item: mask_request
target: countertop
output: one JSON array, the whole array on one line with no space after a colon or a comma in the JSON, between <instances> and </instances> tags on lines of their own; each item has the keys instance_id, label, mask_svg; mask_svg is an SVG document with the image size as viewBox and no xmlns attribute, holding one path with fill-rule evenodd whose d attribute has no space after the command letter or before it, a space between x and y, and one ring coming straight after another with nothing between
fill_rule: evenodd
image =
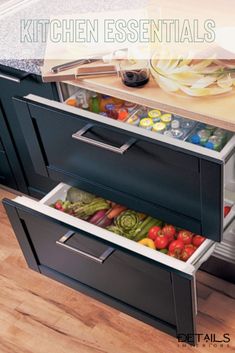
<instances>
[{"instance_id":1,"label":"countertop","mask_svg":"<svg viewBox=\"0 0 235 353\"><path fill-rule=\"evenodd\" d=\"M40 74L40 67L43 61L45 47L45 43L40 42L23 44L20 41L21 25L21 21L30 19L34 20L39 19L50 19L50 17L56 18L56 16L64 15L79 15L79 13L90 12L110 11L127 9L140 8L144 6L147 0L121 0L116 1L112 0L94 0L90 1L84 0L79 0L75 1L69 0L66 1L62 0L30 0L28 4L18 8L10 13L1 17L0 18L0 64L8 66L28 72L38 74ZM5 1L1 0L1 4ZM27 51L29 54L27 57Z\"/></svg>"}]
</instances>

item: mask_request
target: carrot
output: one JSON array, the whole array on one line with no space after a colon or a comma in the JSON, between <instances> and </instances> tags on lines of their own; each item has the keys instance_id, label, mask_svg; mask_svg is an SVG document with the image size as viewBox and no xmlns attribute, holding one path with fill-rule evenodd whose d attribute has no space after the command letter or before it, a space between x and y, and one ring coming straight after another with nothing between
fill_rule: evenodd
<instances>
[{"instance_id":1,"label":"carrot","mask_svg":"<svg viewBox=\"0 0 235 353\"><path fill-rule=\"evenodd\" d=\"M119 214L127 209L125 206L123 206L116 204L118 205L115 205L107 215L108 218L111 219L112 219L118 216Z\"/></svg>"},{"instance_id":2,"label":"carrot","mask_svg":"<svg viewBox=\"0 0 235 353\"><path fill-rule=\"evenodd\" d=\"M73 106L77 106L77 100L73 98L72 98L68 100L67 100L66 104L69 105Z\"/></svg>"}]
</instances>

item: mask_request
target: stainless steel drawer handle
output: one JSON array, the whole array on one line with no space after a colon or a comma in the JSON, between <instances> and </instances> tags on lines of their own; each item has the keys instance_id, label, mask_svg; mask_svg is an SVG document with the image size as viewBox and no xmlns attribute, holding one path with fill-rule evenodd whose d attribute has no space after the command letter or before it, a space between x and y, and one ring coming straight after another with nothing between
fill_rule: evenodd
<instances>
[{"instance_id":1,"label":"stainless steel drawer handle","mask_svg":"<svg viewBox=\"0 0 235 353\"><path fill-rule=\"evenodd\" d=\"M133 138L132 138L120 147L116 147L102 142L97 141L87 137L83 136L86 132L94 126L93 124L88 124L85 126L80 130L79 131L72 135L72 138L101 148L120 154L123 154L137 141Z\"/></svg>"},{"instance_id":2,"label":"stainless steel drawer handle","mask_svg":"<svg viewBox=\"0 0 235 353\"><path fill-rule=\"evenodd\" d=\"M76 233L72 231L69 231L64 235L57 241L56 240L56 244L62 247L72 251L89 259L94 261L100 264L103 264L106 259L115 251L115 249L111 247L107 248L99 257L94 256L81 250L75 248L66 244L66 241L70 238Z\"/></svg>"},{"instance_id":3,"label":"stainless steel drawer handle","mask_svg":"<svg viewBox=\"0 0 235 353\"><path fill-rule=\"evenodd\" d=\"M0 74L0 78L5 79L9 81L14 81L12 82L20 83L21 81L21 79L16 77L1 73Z\"/></svg>"}]
</instances>

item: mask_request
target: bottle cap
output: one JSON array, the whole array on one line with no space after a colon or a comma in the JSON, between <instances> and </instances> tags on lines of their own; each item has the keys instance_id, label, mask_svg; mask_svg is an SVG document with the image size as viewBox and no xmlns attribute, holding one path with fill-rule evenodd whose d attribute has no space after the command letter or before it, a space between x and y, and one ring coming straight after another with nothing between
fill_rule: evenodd
<instances>
[{"instance_id":1,"label":"bottle cap","mask_svg":"<svg viewBox=\"0 0 235 353\"><path fill-rule=\"evenodd\" d=\"M153 127L153 130L156 132L163 132L166 128L166 124L162 122L158 122L160 123L155 123Z\"/></svg>"},{"instance_id":2,"label":"bottle cap","mask_svg":"<svg viewBox=\"0 0 235 353\"><path fill-rule=\"evenodd\" d=\"M172 130L173 129L179 129L180 128L180 124L179 120L173 120L171 123Z\"/></svg>"},{"instance_id":3,"label":"bottle cap","mask_svg":"<svg viewBox=\"0 0 235 353\"><path fill-rule=\"evenodd\" d=\"M209 149L215 150L214 149L214 144L212 142L208 141L204 146Z\"/></svg>"},{"instance_id":4,"label":"bottle cap","mask_svg":"<svg viewBox=\"0 0 235 353\"><path fill-rule=\"evenodd\" d=\"M152 119L146 118L142 119L140 122L140 126L143 127L147 127L145 128L150 127L154 124L153 123Z\"/></svg>"},{"instance_id":5,"label":"bottle cap","mask_svg":"<svg viewBox=\"0 0 235 353\"><path fill-rule=\"evenodd\" d=\"M161 117L161 121L167 124L171 122L172 118L172 115L170 114L163 114Z\"/></svg>"},{"instance_id":6,"label":"bottle cap","mask_svg":"<svg viewBox=\"0 0 235 353\"><path fill-rule=\"evenodd\" d=\"M148 114L149 118L154 119L155 118L159 118L161 115L161 111L159 110L152 110L148 112Z\"/></svg>"},{"instance_id":7,"label":"bottle cap","mask_svg":"<svg viewBox=\"0 0 235 353\"><path fill-rule=\"evenodd\" d=\"M200 144L200 137L196 134L194 135L192 135L191 138L191 142L194 144Z\"/></svg>"}]
</instances>

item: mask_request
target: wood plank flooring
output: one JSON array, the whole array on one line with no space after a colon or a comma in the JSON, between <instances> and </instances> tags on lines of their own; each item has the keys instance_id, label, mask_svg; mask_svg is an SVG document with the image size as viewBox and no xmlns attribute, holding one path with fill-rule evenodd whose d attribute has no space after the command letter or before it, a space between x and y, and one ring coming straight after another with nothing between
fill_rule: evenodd
<instances>
[{"instance_id":1,"label":"wood plank flooring","mask_svg":"<svg viewBox=\"0 0 235 353\"><path fill-rule=\"evenodd\" d=\"M182 352L189 353L196 350L192 347L184 347L173 338L124 314L28 269L5 213L0 202L0 353L169 353L177 353ZM235 286L201 272L198 276L199 299L198 304L199 313L197 318L198 332L202 333L215 334L218 339L225 333L229 333L231 340L228 346L217 343L217 347L213 347L208 343L200 343L196 349L198 353L215 352L225 352L232 353L235 349ZM13 194L0 189L0 201L3 197L14 198Z\"/></svg>"}]
</instances>

